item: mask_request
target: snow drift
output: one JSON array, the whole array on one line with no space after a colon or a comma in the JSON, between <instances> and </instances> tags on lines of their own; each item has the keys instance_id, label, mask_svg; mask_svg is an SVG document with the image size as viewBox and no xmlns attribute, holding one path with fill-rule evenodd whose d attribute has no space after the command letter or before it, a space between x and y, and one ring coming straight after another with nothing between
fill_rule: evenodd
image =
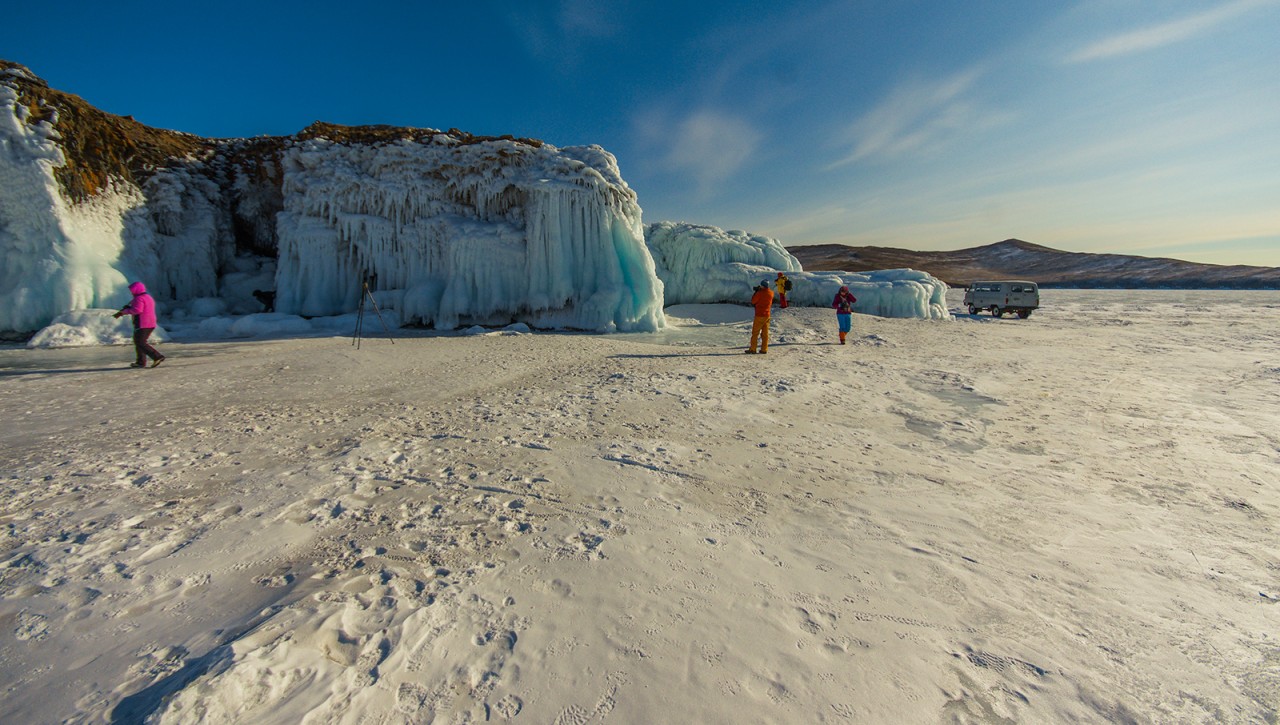
<instances>
[{"instance_id":1,"label":"snow drift","mask_svg":"<svg viewBox=\"0 0 1280 725\"><path fill-rule=\"evenodd\" d=\"M27 343L27 348L56 348L132 344L133 328L129 317L114 318L115 309L85 309L68 312L58 316L52 323L41 330ZM170 336L163 326L157 326L149 341L153 343L165 342Z\"/></svg>"},{"instance_id":2,"label":"snow drift","mask_svg":"<svg viewBox=\"0 0 1280 725\"><path fill-rule=\"evenodd\" d=\"M666 289L665 305L742 302L750 298L753 288L763 280L774 281L777 271L784 271L794 286L788 294L789 304L828 307L840 286L847 285L858 299L855 312L886 317L917 317L929 319L950 319L944 296L949 286L927 273L908 269L854 273L848 272L803 272L800 263L778 240L737 230L729 231L710 226L683 223L661 222L646 226L646 238L655 261L657 272Z\"/></svg>"}]
</instances>

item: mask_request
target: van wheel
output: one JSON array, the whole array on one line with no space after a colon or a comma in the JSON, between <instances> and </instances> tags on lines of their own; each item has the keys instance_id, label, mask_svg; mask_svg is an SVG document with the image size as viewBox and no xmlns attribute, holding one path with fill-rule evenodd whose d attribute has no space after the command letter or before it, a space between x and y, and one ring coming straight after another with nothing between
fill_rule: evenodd
<instances>
[{"instance_id":1,"label":"van wheel","mask_svg":"<svg viewBox=\"0 0 1280 725\"><path fill-rule=\"evenodd\" d=\"M971 304L968 307L968 311L970 315L977 315L978 309L975 305Z\"/></svg>"},{"instance_id":2,"label":"van wheel","mask_svg":"<svg viewBox=\"0 0 1280 725\"><path fill-rule=\"evenodd\" d=\"M1019 318L1024 319L1028 318L1032 312L1029 310L1021 310L1017 313Z\"/></svg>"},{"instance_id":3,"label":"van wheel","mask_svg":"<svg viewBox=\"0 0 1280 725\"><path fill-rule=\"evenodd\" d=\"M995 317L1002 318L1005 312L995 305L990 308L991 314Z\"/></svg>"}]
</instances>

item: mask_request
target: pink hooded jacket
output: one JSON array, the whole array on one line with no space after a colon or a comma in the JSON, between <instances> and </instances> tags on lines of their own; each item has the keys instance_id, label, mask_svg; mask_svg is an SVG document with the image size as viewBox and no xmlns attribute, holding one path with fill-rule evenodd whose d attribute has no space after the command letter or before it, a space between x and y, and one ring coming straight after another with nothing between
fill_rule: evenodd
<instances>
[{"instance_id":1,"label":"pink hooded jacket","mask_svg":"<svg viewBox=\"0 0 1280 725\"><path fill-rule=\"evenodd\" d=\"M133 315L134 328L139 329L156 328L157 324L154 299L146 291L145 285L140 282L135 282L129 285L129 290L134 296L132 301L119 311L123 314Z\"/></svg>"},{"instance_id":2,"label":"pink hooded jacket","mask_svg":"<svg viewBox=\"0 0 1280 725\"><path fill-rule=\"evenodd\" d=\"M853 305L857 301L855 296L848 290L847 286L841 286L834 299L832 305L836 310L838 314L851 314Z\"/></svg>"}]
</instances>

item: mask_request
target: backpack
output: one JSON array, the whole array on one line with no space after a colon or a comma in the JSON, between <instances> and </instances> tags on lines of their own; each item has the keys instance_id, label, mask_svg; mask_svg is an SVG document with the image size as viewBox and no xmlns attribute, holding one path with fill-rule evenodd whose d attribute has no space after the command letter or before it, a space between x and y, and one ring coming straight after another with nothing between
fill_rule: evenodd
<instances>
[{"instance_id":1,"label":"backpack","mask_svg":"<svg viewBox=\"0 0 1280 725\"><path fill-rule=\"evenodd\" d=\"M789 278L784 280L784 291L791 291L792 287L792 283Z\"/></svg>"}]
</instances>

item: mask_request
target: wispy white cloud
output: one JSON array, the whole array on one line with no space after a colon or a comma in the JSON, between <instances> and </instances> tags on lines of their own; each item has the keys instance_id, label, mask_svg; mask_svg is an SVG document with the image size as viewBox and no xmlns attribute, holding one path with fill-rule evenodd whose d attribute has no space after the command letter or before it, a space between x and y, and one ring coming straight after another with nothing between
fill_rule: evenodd
<instances>
[{"instance_id":1,"label":"wispy white cloud","mask_svg":"<svg viewBox=\"0 0 1280 725\"><path fill-rule=\"evenodd\" d=\"M648 174L658 173L669 181L682 179L692 186L699 199L703 201L715 196L716 189L741 170L755 157L763 142L764 134L755 126L741 117L710 108L703 108L684 115L670 109L648 108L640 112L632 121L634 141L643 150L642 158L648 159Z\"/></svg>"},{"instance_id":2,"label":"wispy white cloud","mask_svg":"<svg viewBox=\"0 0 1280 725\"><path fill-rule=\"evenodd\" d=\"M847 133L853 150L828 168L835 168L873 157L894 157L928 148L944 140L950 132L960 129L981 129L1000 121L1000 116L981 112L969 96L975 84L982 75L980 70L972 69L937 81L912 81L897 87L881 102L854 122Z\"/></svg>"},{"instance_id":3,"label":"wispy white cloud","mask_svg":"<svg viewBox=\"0 0 1280 725\"><path fill-rule=\"evenodd\" d=\"M847 243L850 218L856 216L849 204L836 201L823 205L810 206L799 209L789 209L753 220L751 229L760 231L780 240L785 244L802 244L825 243L835 239L839 243Z\"/></svg>"},{"instance_id":4,"label":"wispy white cloud","mask_svg":"<svg viewBox=\"0 0 1280 725\"><path fill-rule=\"evenodd\" d=\"M707 196L721 183L740 170L753 156L761 145L764 135L752 125L741 118L710 109L702 109L678 120L663 122L652 117L646 121L650 126L646 134L653 140L659 138L666 147L662 163L665 170L683 173L694 180L700 195Z\"/></svg>"},{"instance_id":5,"label":"wispy white cloud","mask_svg":"<svg viewBox=\"0 0 1280 725\"><path fill-rule=\"evenodd\" d=\"M1066 60L1070 63L1081 63L1105 59L1154 49L1184 41L1203 35L1226 21L1263 6L1280 4L1275 0L1234 0L1190 16L1112 36L1093 43L1070 54Z\"/></svg>"},{"instance_id":6,"label":"wispy white cloud","mask_svg":"<svg viewBox=\"0 0 1280 725\"><path fill-rule=\"evenodd\" d=\"M626 30L628 10L628 3L600 3L589 0L561 0L553 7L543 7L531 4L516 4L501 16L530 53L536 58L552 61L566 71L574 70L584 60L583 47L587 43L616 37Z\"/></svg>"},{"instance_id":7,"label":"wispy white cloud","mask_svg":"<svg viewBox=\"0 0 1280 725\"><path fill-rule=\"evenodd\" d=\"M557 21L560 29L568 37L603 38L613 37L623 31L624 25L619 18L615 16L618 7L617 3L601 3L594 0L561 0Z\"/></svg>"}]
</instances>

